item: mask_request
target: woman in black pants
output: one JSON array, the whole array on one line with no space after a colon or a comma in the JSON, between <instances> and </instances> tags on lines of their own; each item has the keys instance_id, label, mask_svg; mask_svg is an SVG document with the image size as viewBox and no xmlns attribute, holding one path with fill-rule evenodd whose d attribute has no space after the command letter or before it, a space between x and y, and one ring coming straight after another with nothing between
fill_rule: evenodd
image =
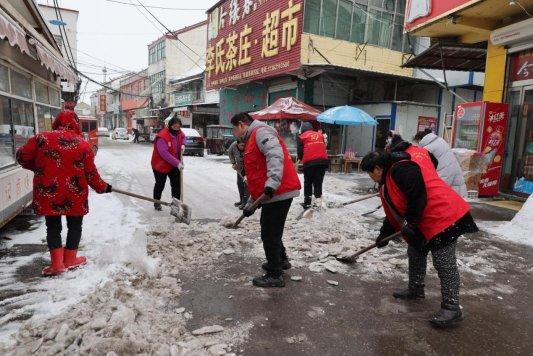
<instances>
[{"instance_id":1,"label":"woman in black pants","mask_svg":"<svg viewBox=\"0 0 533 356\"><path fill-rule=\"evenodd\" d=\"M322 198L322 187L324 176L329 164L325 141L323 134L313 130L311 123L305 121L301 127L301 133L297 140L298 159L303 163L304 183L304 203L301 205L306 209L311 207L313 192L316 199Z\"/></svg>"},{"instance_id":2,"label":"woman in black pants","mask_svg":"<svg viewBox=\"0 0 533 356\"><path fill-rule=\"evenodd\" d=\"M168 121L167 127L159 131L155 139L151 163L155 179L154 191L153 193L154 199L160 200L168 177L170 181L172 197L181 199L180 180L181 172L183 165L181 160L182 156L182 148L185 144L186 136L181 130L182 123L179 118L174 117ZM154 203L155 209L159 211L162 209L160 204Z\"/></svg>"}]
</instances>

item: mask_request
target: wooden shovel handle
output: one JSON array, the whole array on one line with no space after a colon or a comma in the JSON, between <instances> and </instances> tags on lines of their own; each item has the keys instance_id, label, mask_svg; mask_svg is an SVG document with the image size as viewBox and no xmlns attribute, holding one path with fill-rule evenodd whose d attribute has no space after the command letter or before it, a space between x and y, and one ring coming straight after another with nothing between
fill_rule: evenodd
<instances>
[{"instance_id":1,"label":"wooden shovel handle","mask_svg":"<svg viewBox=\"0 0 533 356\"><path fill-rule=\"evenodd\" d=\"M263 194L251 205L250 209L256 209L265 199L266 201L267 195L265 194ZM236 228L245 217L244 212L237 220L233 225L234 228Z\"/></svg>"},{"instance_id":2,"label":"wooden shovel handle","mask_svg":"<svg viewBox=\"0 0 533 356\"><path fill-rule=\"evenodd\" d=\"M167 206L171 206L171 203L166 202L158 200L144 196L134 193L118 189L113 187L111 192L114 192L125 195L140 199Z\"/></svg>"},{"instance_id":3,"label":"wooden shovel handle","mask_svg":"<svg viewBox=\"0 0 533 356\"><path fill-rule=\"evenodd\" d=\"M354 259L361 255L362 254L377 247L377 244L375 243L371 245L360 250L356 253L354 255L350 256L350 259ZM401 231L399 231L383 239L381 242L387 242L401 235Z\"/></svg>"},{"instance_id":4,"label":"wooden shovel handle","mask_svg":"<svg viewBox=\"0 0 533 356\"><path fill-rule=\"evenodd\" d=\"M341 204L342 207L355 203L362 201L379 196L379 194L377 193L373 194L372 194L361 197L347 202Z\"/></svg>"}]
</instances>

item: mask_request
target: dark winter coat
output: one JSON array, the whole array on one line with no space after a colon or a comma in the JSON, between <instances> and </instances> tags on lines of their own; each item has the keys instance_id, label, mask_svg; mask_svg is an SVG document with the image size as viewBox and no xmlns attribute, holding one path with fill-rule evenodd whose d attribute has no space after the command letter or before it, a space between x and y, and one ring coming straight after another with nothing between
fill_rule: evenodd
<instances>
[{"instance_id":1,"label":"dark winter coat","mask_svg":"<svg viewBox=\"0 0 533 356\"><path fill-rule=\"evenodd\" d=\"M17 161L21 166L34 172L33 187L33 206L36 214L48 216L81 216L89 213L88 202L88 185L99 193L104 193L109 185L101 179L94 162L94 154L89 144L82 138L80 129L74 112L70 110L65 110L58 115L53 124L53 131L40 133L28 140L28 142L17 151Z\"/></svg>"}]
</instances>

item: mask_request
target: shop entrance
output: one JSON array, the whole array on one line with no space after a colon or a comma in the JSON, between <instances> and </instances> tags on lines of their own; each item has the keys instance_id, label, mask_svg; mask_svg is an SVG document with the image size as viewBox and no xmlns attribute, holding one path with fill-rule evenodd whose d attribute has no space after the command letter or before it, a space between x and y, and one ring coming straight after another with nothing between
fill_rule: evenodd
<instances>
[{"instance_id":1,"label":"shop entrance","mask_svg":"<svg viewBox=\"0 0 533 356\"><path fill-rule=\"evenodd\" d=\"M509 97L510 107L509 137L507 145L507 155L506 162L507 168L504 173L504 184L507 191L527 196L533 193L533 86L528 86L517 89L511 92Z\"/></svg>"}]
</instances>

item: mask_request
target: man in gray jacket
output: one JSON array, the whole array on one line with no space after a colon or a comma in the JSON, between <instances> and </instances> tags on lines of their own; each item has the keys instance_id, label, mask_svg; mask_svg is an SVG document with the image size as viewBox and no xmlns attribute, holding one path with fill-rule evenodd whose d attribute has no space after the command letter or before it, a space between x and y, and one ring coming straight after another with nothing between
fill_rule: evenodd
<instances>
[{"instance_id":1,"label":"man in gray jacket","mask_svg":"<svg viewBox=\"0 0 533 356\"><path fill-rule=\"evenodd\" d=\"M282 240L285 223L293 198L298 196L301 185L295 168L284 142L273 128L262 122L253 119L246 113L241 113L234 116L231 120L235 136L242 139L245 143L244 156L244 166L247 177L250 197L247 205L244 209L244 214L249 217L256 211L250 207L254 201L260 199L262 208L260 221L261 227L261 236L267 261L262 267L267 274L253 279L253 285L260 287L284 287L282 270L291 268Z\"/></svg>"},{"instance_id":2,"label":"man in gray jacket","mask_svg":"<svg viewBox=\"0 0 533 356\"><path fill-rule=\"evenodd\" d=\"M233 168L237 173L237 184L240 198L239 202L235 203L235 206L238 206L241 211L244 207L248 199L248 193L245 181L244 158L244 143L240 139L233 142L228 149L228 155Z\"/></svg>"}]
</instances>

